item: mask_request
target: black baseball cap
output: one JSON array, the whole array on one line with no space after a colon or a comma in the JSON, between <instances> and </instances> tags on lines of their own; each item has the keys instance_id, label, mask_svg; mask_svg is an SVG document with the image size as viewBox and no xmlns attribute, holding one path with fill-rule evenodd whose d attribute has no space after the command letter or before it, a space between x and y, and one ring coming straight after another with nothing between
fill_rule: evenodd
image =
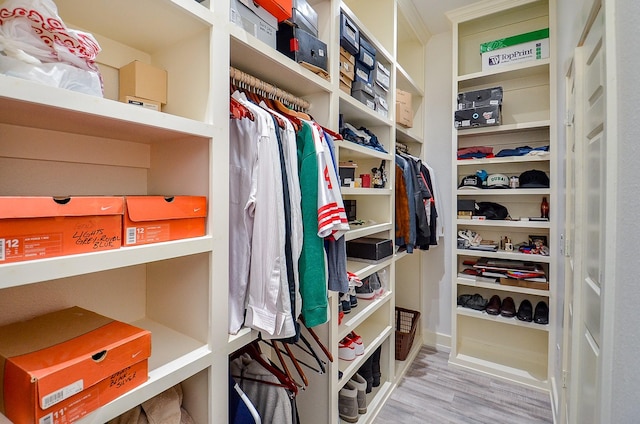
<instances>
[{"instance_id":1,"label":"black baseball cap","mask_svg":"<svg viewBox=\"0 0 640 424\"><path fill-rule=\"evenodd\" d=\"M522 173L519 177L519 188L550 188L550 182L549 178L545 172L540 170L529 170Z\"/></svg>"},{"instance_id":2,"label":"black baseball cap","mask_svg":"<svg viewBox=\"0 0 640 424\"><path fill-rule=\"evenodd\" d=\"M482 189L483 187L482 179L479 176L475 175L469 175L465 177L464 177L460 183L458 187L460 189Z\"/></svg>"}]
</instances>

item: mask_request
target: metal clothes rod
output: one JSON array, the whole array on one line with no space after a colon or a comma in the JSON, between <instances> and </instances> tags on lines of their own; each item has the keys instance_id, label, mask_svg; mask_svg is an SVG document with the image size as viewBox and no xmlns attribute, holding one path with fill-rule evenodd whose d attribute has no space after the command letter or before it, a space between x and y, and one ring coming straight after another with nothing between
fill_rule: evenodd
<instances>
[{"instance_id":1,"label":"metal clothes rod","mask_svg":"<svg viewBox=\"0 0 640 424\"><path fill-rule=\"evenodd\" d=\"M289 107L297 111L306 112L310 106L309 102L290 93L280 89L273 85L265 82L251 75L230 66L230 78L233 84L234 85L242 89L248 89L261 96L267 98L280 101Z\"/></svg>"}]
</instances>

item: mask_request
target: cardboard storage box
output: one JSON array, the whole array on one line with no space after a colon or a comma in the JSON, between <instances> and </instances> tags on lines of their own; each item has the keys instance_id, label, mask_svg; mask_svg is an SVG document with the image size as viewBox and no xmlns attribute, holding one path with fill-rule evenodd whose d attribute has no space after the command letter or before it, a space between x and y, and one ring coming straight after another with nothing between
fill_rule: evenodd
<instances>
[{"instance_id":1,"label":"cardboard storage box","mask_svg":"<svg viewBox=\"0 0 640 424\"><path fill-rule=\"evenodd\" d=\"M355 77L355 57L351 54L342 48L340 48L340 75L345 77L351 81L353 81Z\"/></svg>"},{"instance_id":2,"label":"cardboard storage box","mask_svg":"<svg viewBox=\"0 0 640 424\"><path fill-rule=\"evenodd\" d=\"M396 116L396 123L397 123L407 128L413 127L413 109L400 102L396 102L396 108L395 112Z\"/></svg>"},{"instance_id":3,"label":"cardboard storage box","mask_svg":"<svg viewBox=\"0 0 640 424\"><path fill-rule=\"evenodd\" d=\"M362 81L369 84L372 84L372 78L373 74L371 70L370 70L359 61L356 61L355 68L355 76L354 81Z\"/></svg>"},{"instance_id":4,"label":"cardboard storage box","mask_svg":"<svg viewBox=\"0 0 640 424\"><path fill-rule=\"evenodd\" d=\"M278 24L277 19L262 7L258 5L252 0L231 0L230 20L250 34L257 38L274 49L276 48L276 35Z\"/></svg>"},{"instance_id":5,"label":"cardboard storage box","mask_svg":"<svg viewBox=\"0 0 640 424\"><path fill-rule=\"evenodd\" d=\"M351 93L351 82L342 75L340 77L340 89L344 92L350 95Z\"/></svg>"},{"instance_id":6,"label":"cardboard storage box","mask_svg":"<svg viewBox=\"0 0 640 424\"><path fill-rule=\"evenodd\" d=\"M375 96L375 110L382 116L386 118L388 118L388 104L385 97L382 96L376 93Z\"/></svg>"},{"instance_id":7,"label":"cardboard storage box","mask_svg":"<svg viewBox=\"0 0 640 424\"><path fill-rule=\"evenodd\" d=\"M373 80L375 87L380 87L382 91L386 93L390 86L390 71L382 64L378 61L374 69L373 74Z\"/></svg>"},{"instance_id":8,"label":"cardboard storage box","mask_svg":"<svg viewBox=\"0 0 640 424\"><path fill-rule=\"evenodd\" d=\"M393 242L389 239L385 239L364 237L346 242L346 247L347 257L354 258L377 261L393 255Z\"/></svg>"},{"instance_id":9,"label":"cardboard storage box","mask_svg":"<svg viewBox=\"0 0 640 424\"><path fill-rule=\"evenodd\" d=\"M0 197L0 264L21 261L115 249L121 246L123 203L123 197L87 196L56 198L52 197L7 197Z\"/></svg>"},{"instance_id":10,"label":"cardboard storage box","mask_svg":"<svg viewBox=\"0 0 640 424\"><path fill-rule=\"evenodd\" d=\"M146 63L136 60L124 66L119 69L119 101L125 101L126 96L131 96L150 100L158 102L163 105L167 103L167 71Z\"/></svg>"},{"instance_id":11,"label":"cardboard storage box","mask_svg":"<svg viewBox=\"0 0 640 424\"><path fill-rule=\"evenodd\" d=\"M325 43L307 32L285 22L279 24L277 35L277 50L299 63L304 62L312 65L327 71L327 47Z\"/></svg>"},{"instance_id":12,"label":"cardboard storage box","mask_svg":"<svg viewBox=\"0 0 640 424\"><path fill-rule=\"evenodd\" d=\"M497 105L489 105L474 108L455 111L454 116L455 121L454 124L456 129L462 129L476 127L493 126L500 125L501 121L501 106Z\"/></svg>"},{"instance_id":13,"label":"cardboard storage box","mask_svg":"<svg viewBox=\"0 0 640 424\"><path fill-rule=\"evenodd\" d=\"M253 1L268 11L271 15L275 16L278 22L281 22L290 18L291 18L292 14L293 5L292 0L251 0Z\"/></svg>"},{"instance_id":14,"label":"cardboard storage box","mask_svg":"<svg viewBox=\"0 0 640 424\"><path fill-rule=\"evenodd\" d=\"M482 106L495 105L501 105L503 98L503 87L494 87L478 90L459 93L457 97L458 110L473 108Z\"/></svg>"},{"instance_id":15,"label":"cardboard storage box","mask_svg":"<svg viewBox=\"0 0 640 424\"><path fill-rule=\"evenodd\" d=\"M318 16L316 11L310 6L306 0L294 0L291 21L302 30L306 31L315 37L318 37Z\"/></svg>"},{"instance_id":16,"label":"cardboard storage box","mask_svg":"<svg viewBox=\"0 0 640 424\"><path fill-rule=\"evenodd\" d=\"M351 91L351 95L360 102L364 104L371 109L375 111L375 94L372 85L363 81L357 80L352 85Z\"/></svg>"},{"instance_id":17,"label":"cardboard storage box","mask_svg":"<svg viewBox=\"0 0 640 424\"><path fill-rule=\"evenodd\" d=\"M205 221L207 214L207 202L205 196L176 196L172 197L156 196L126 196L123 231L123 246L128 246L154 243L203 236L205 232Z\"/></svg>"},{"instance_id":18,"label":"cardboard storage box","mask_svg":"<svg viewBox=\"0 0 640 424\"><path fill-rule=\"evenodd\" d=\"M28 423L66 424L75 421L147 381L148 377L148 359L151 353L151 332L77 307L73 307L0 327L0 374L2 378L0 389L0 411L15 424Z\"/></svg>"},{"instance_id":19,"label":"cardboard storage box","mask_svg":"<svg viewBox=\"0 0 640 424\"><path fill-rule=\"evenodd\" d=\"M360 47L360 33L358 28L353 21L342 12L341 11L340 34L340 46L353 55L357 55L359 51Z\"/></svg>"},{"instance_id":20,"label":"cardboard storage box","mask_svg":"<svg viewBox=\"0 0 640 424\"><path fill-rule=\"evenodd\" d=\"M141 98L132 96L126 96L122 101L125 103L130 104L152 110L157 111L161 111L161 103L156 101Z\"/></svg>"},{"instance_id":21,"label":"cardboard storage box","mask_svg":"<svg viewBox=\"0 0 640 424\"><path fill-rule=\"evenodd\" d=\"M487 71L502 66L548 58L550 49L549 42L549 28L539 30L513 36L480 44L480 51L482 58L482 71Z\"/></svg>"},{"instance_id":22,"label":"cardboard storage box","mask_svg":"<svg viewBox=\"0 0 640 424\"><path fill-rule=\"evenodd\" d=\"M404 91L400 89L396 89L396 103L399 103L407 108L413 109L412 108L412 94L409 92Z\"/></svg>"}]
</instances>

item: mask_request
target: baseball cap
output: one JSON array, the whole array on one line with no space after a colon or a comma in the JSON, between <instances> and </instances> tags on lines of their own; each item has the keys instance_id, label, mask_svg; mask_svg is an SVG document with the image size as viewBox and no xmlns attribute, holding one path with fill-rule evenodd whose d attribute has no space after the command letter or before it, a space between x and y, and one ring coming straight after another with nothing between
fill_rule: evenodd
<instances>
[{"instance_id":1,"label":"baseball cap","mask_svg":"<svg viewBox=\"0 0 640 424\"><path fill-rule=\"evenodd\" d=\"M550 184L549 178L544 171L538 170L529 170L522 173L519 178L519 188L549 188Z\"/></svg>"},{"instance_id":2,"label":"baseball cap","mask_svg":"<svg viewBox=\"0 0 640 424\"><path fill-rule=\"evenodd\" d=\"M465 177L464 177L460 183L458 187L460 189L482 189L483 187L482 180L479 176L475 175L469 175Z\"/></svg>"},{"instance_id":3,"label":"baseball cap","mask_svg":"<svg viewBox=\"0 0 640 424\"><path fill-rule=\"evenodd\" d=\"M492 174L488 176L487 181L487 188L509 188L509 179L506 175L497 173L498 174Z\"/></svg>"}]
</instances>

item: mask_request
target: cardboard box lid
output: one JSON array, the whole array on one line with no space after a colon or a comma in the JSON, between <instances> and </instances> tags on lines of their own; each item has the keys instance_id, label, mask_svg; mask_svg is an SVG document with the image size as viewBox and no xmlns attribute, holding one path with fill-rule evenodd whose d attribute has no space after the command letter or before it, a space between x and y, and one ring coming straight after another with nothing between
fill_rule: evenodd
<instances>
[{"instance_id":1,"label":"cardboard box lid","mask_svg":"<svg viewBox=\"0 0 640 424\"><path fill-rule=\"evenodd\" d=\"M2 196L0 199L0 219L23 218L58 217L70 216L123 215L124 201L123 197L111 196L88 196L56 197L36 196L32 197L12 196Z\"/></svg>"},{"instance_id":2,"label":"cardboard box lid","mask_svg":"<svg viewBox=\"0 0 640 424\"><path fill-rule=\"evenodd\" d=\"M72 307L0 327L0 376L3 383L0 387L0 410L5 411L13 402L17 402L27 394L37 394L37 403L41 409L45 409L101 381L128 366L147 359L151 353L151 335L149 331L106 317L79 307Z\"/></svg>"},{"instance_id":3,"label":"cardboard box lid","mask_svg":"<svg viewBox=\"0 0 640 424\"><path fill-rule=\"evenodd\" d=\"M171 197L157 196L126 196L125 200L128 219L135 222L178 219L197 218L203 218L207 216L207 199L203 196L175 196Z\"/></svg>"}]
</instances>

